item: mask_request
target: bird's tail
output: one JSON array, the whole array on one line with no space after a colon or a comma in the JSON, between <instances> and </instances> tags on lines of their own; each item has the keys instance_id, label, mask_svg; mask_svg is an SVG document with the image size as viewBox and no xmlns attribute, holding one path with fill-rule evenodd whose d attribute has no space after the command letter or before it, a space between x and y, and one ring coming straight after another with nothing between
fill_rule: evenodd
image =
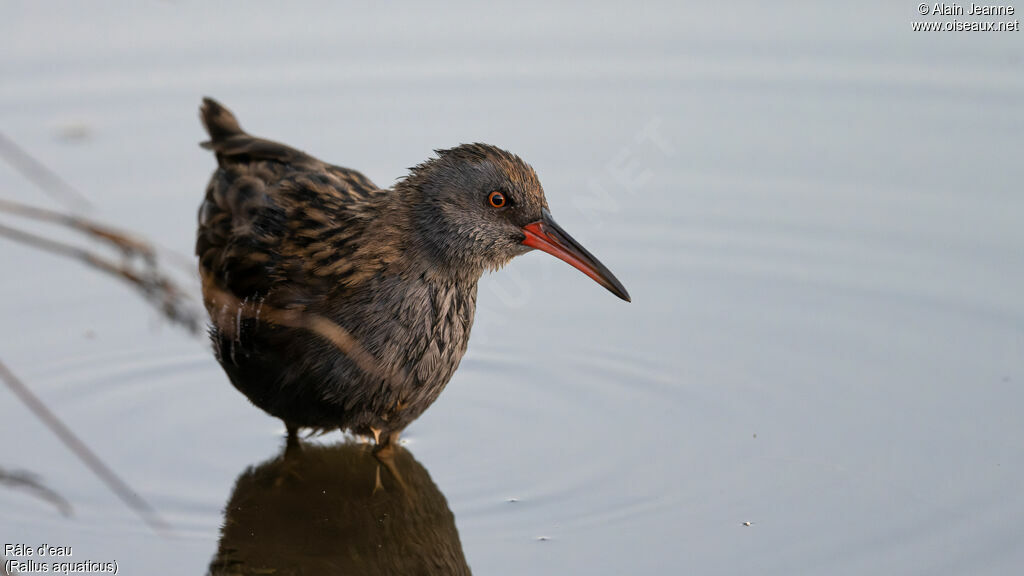
<instances>
[{"instance_id":1,"label":"bird's tail","mask_svg":"<svg viewBox=\"0 0 1024 576\"><path fill-rule=\"evenodd\" d=\"M246 163L256 161L274 161L293 164L306 163L321 164L318 160L288 146L272 141L252 136L243 131L232 112L215 100L207 97L203 101L200 111L201 120L210 136L210 140L200 143L201 147L215 151L218 162L222 167L232 163Z\"/></svg>"},{"instance_id":2,"label":"bird's tail","mask_svg":"<svg viewBox=\"0 0 1024 576\"><path fill-rule=\"evenodd\" d=\"M200 112L201 119L213 143L238 135L245 134L232 112L212 98L204 97Z\"/></svg>"}]
</instances>

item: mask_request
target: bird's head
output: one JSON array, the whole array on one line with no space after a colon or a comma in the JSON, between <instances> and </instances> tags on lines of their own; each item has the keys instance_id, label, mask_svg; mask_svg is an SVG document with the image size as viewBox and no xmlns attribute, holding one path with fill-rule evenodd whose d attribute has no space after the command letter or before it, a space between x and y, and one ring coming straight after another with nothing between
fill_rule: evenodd
<instances>
[{"instance_id":1,"label":"bird's head","mask_svg":"<svg viewBox=\"0 0 1024 576\"><path fill-rule=\"evenodd\" d=\"M414 209L415 226L421 241L440 262L452 268L478 273L499 268L518 255L537 249L550 253L575 267L624 300L630 301L627 291L611 272L558 225L551 217L543 190L534 170L517 156L493 146L477 143L436 151L439 156L414 167L403 185L417 193Z\"/></svg>"}]
</instances>

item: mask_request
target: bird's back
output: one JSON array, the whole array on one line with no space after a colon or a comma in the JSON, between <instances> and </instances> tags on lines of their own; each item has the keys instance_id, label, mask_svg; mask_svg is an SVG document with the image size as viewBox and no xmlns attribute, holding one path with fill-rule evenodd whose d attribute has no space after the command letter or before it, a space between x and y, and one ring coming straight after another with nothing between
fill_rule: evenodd
<instances>
[{"instance_id":1,"label":"bird's back","mask_svg":"<svg viewBox=\"0 0 1024 576\"><path fill-rule=\"evenodd\" d=\"M368 225L373 219L380 201L387 194L358 171L327 164L287 145L251 136L242 131L232 114L213 100L205 99L201 117L211 137L203 146L214 151L218 161L218 168L210 180L200 212L196 251L202 273L214 275L225 289L239 299L266 297L276 286L286 282L292 285L311 285L317 276L355 274L354 270L344 270L335 264L351 254Z\"/></svg>"}]
</instances>

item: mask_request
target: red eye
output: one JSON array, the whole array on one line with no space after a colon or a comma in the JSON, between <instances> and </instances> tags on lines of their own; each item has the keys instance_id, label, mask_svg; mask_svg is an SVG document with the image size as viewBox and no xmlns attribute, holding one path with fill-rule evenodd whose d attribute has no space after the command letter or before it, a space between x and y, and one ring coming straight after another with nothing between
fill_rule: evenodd
<instances>
[{"instance_id":1,"label":"red eye","mask_svg":"<svg viewBox=\"0 0 1024 576\"><path fill-rule=\"evenodd\" d=\"M507 203L506 197L503 193L496 191L489 193L488 199L491 206L496 208L500 208L504 207Z\"/></svg>"}]
</instances>

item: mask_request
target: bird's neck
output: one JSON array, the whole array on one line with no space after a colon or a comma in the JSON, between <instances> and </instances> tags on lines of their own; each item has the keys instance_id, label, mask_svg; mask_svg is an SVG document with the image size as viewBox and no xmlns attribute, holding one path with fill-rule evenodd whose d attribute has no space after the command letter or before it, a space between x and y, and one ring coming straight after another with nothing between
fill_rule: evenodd
<instances>
[{"instance_id":1,"label":"bird's neck","mask_svg":"<svg viewBox=\"0 0 1024 576\"><path fill-rule=\"evenodd\" d=\"M461 257L458 252L444 242L444 237L437 228L430 225L416 209L423 200L422 194L417 188L400 183L394 190L396 201L388 202L389 208L383 219L391 224L402 239L402 247L396 263L401 269L421 277L432 283L463 285L467 287L475 287L486 268Z\"/></svg>"}]
</instances>

